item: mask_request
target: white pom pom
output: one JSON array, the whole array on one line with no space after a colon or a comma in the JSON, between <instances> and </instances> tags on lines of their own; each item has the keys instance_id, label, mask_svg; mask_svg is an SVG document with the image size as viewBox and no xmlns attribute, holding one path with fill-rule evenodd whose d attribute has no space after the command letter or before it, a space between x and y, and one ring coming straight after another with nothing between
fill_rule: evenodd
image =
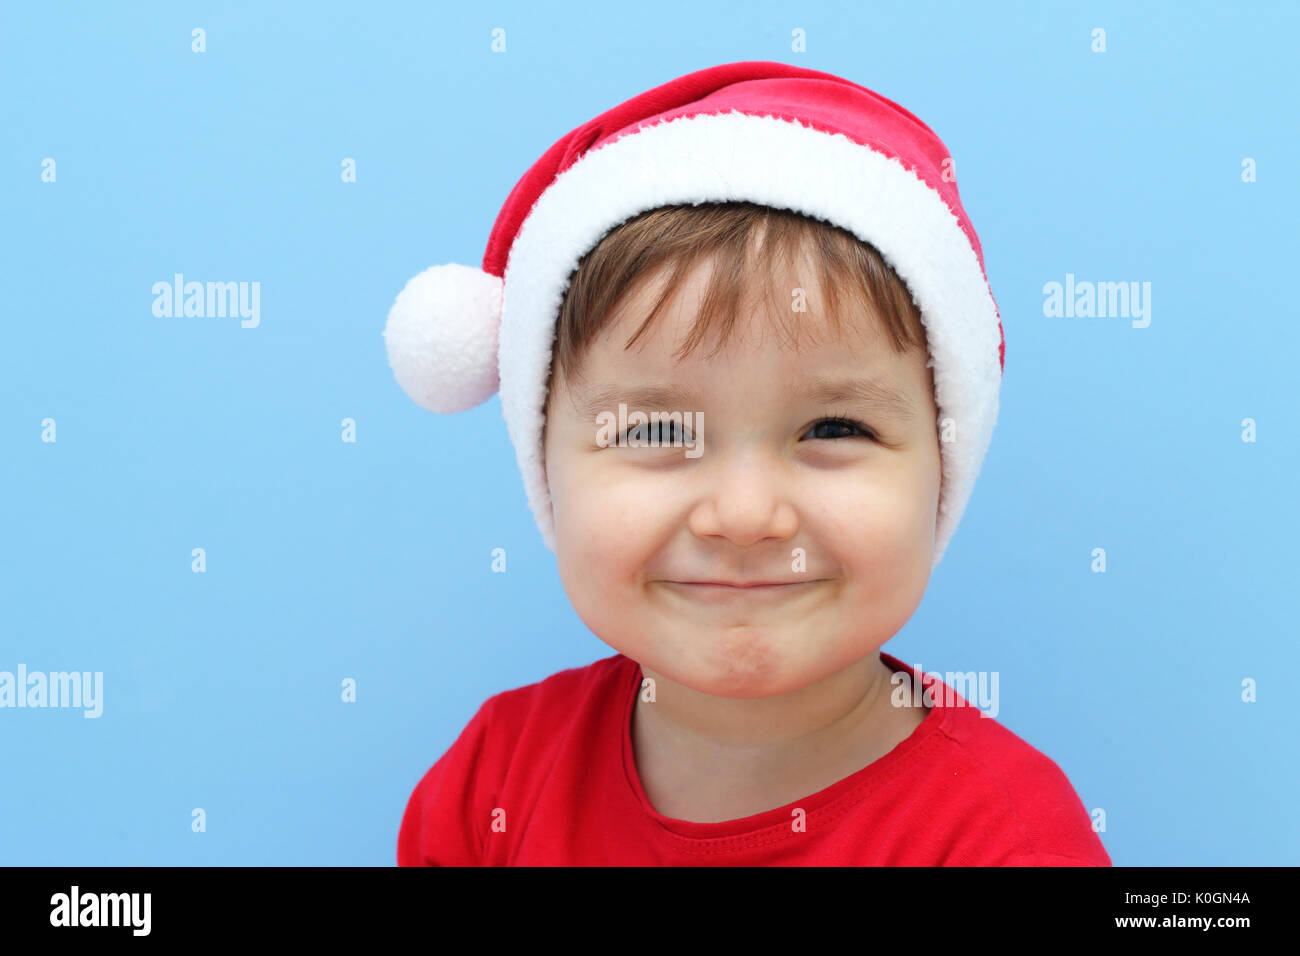
<instances>
[{"instance_id":1,"label":"white pom pom","mask_svg":"<svg viewBox=\"0 0 1300 956\"><path fill-rule=\"evenodd\" d=\"M502 279L473 267L453 263L430 267L409 280L397 297L389 313L384 333L389 361L400 387L421 407L441 414L467 410L487 400L498 390L498 339L501 315Z\"/></svg>"}]
</instances>

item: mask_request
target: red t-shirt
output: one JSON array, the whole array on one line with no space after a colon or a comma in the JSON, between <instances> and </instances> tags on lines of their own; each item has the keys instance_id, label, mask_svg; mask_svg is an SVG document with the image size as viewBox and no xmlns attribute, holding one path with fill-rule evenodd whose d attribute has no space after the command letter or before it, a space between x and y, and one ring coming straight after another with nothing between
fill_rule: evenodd
<instances>
[{"instance_id":1,"label":"red t-shirt","mask_svg":"<svg viewBox=\"0 0 1300 956\"><path fill-rule=\"evenodd\" d=\"M643 675L637 662L618 654L583 667L564 670L538 683L499 693L485 702L446 753L424 774L409 799L398 835L398 865L1112 865L1084 807L1062 770L1050 759L973 706L943 706L945 688L919 727L883 757L815 794L788 805L736 820L704 823L671 819L658 813L645 796L634 761L630 720ZM879 657L892 669L920 677L913 668L882 652Z\"/></svg>"}]
</instances>

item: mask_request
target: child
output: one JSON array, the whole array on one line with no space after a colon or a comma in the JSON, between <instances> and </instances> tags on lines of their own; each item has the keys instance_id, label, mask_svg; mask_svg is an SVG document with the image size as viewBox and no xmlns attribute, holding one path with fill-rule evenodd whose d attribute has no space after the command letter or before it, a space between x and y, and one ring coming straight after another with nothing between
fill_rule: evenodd
<instances>
[{"instance_id":1,"label":"child","mask_svg":"<svg viewBox=\"0 0 1300 956\"><path fill-rule=\"evenodd\" d=\"M476 406L498 390L532 509L578 616L618 654L491 697L414 789L399 828L399 865L1111 865L1082 803L1057 765L948 688L879 649L914 613L966 505L994 427L1004 353L1000 316L984 275L981 245L962 208L947 151L929 127L888 99L830 74L769 62L738 62L690 73L615 107L556 142L513 189L492 230L481 271L450 264L425 270L397 296L384 336L399 383L423 408L446 413Z\"/></svg>"}]
</instances>

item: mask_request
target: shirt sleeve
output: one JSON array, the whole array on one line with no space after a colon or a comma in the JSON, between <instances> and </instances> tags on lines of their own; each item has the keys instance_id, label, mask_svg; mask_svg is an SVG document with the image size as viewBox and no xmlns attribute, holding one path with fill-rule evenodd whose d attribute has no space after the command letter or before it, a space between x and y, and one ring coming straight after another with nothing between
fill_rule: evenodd
<instances>
[{"instance_id":1,"label":"shirt sleeve","mask_svg":"<svg viewBox=\"0 0 1300 956\"><path fill-rule=\"evenodd\" d=\"M475 866L481 864L483 841L489 830L491 809L481 798L485 791L480 776L489 727L492 700L488 699L480 708L448 750L424 775L409 798L400 827L397 845L397 866Z\"/></svg>"}]
</instances>

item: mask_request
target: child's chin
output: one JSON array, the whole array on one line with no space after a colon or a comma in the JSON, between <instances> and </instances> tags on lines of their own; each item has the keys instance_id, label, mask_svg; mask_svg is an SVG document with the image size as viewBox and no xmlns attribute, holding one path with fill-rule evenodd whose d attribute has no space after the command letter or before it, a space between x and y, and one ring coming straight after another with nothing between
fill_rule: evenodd
<instances>
[{"instance_id":1,"label":"child's chin","mask_svg":"<svg viewBox=\"0 0 1300 956\"><path fill-rule=\"evenodd\" d=\"M660 645L651 656L660 659L661 666L656 667L648 658L641 661L645 666L696 692L713 696L737 699L765 698L796 690L810 681L804 673L804 664L785 653L777 636L762 629L734 629L720 633L700 633L686 646L669 647Z\"/></svg>"}]
</instances>

